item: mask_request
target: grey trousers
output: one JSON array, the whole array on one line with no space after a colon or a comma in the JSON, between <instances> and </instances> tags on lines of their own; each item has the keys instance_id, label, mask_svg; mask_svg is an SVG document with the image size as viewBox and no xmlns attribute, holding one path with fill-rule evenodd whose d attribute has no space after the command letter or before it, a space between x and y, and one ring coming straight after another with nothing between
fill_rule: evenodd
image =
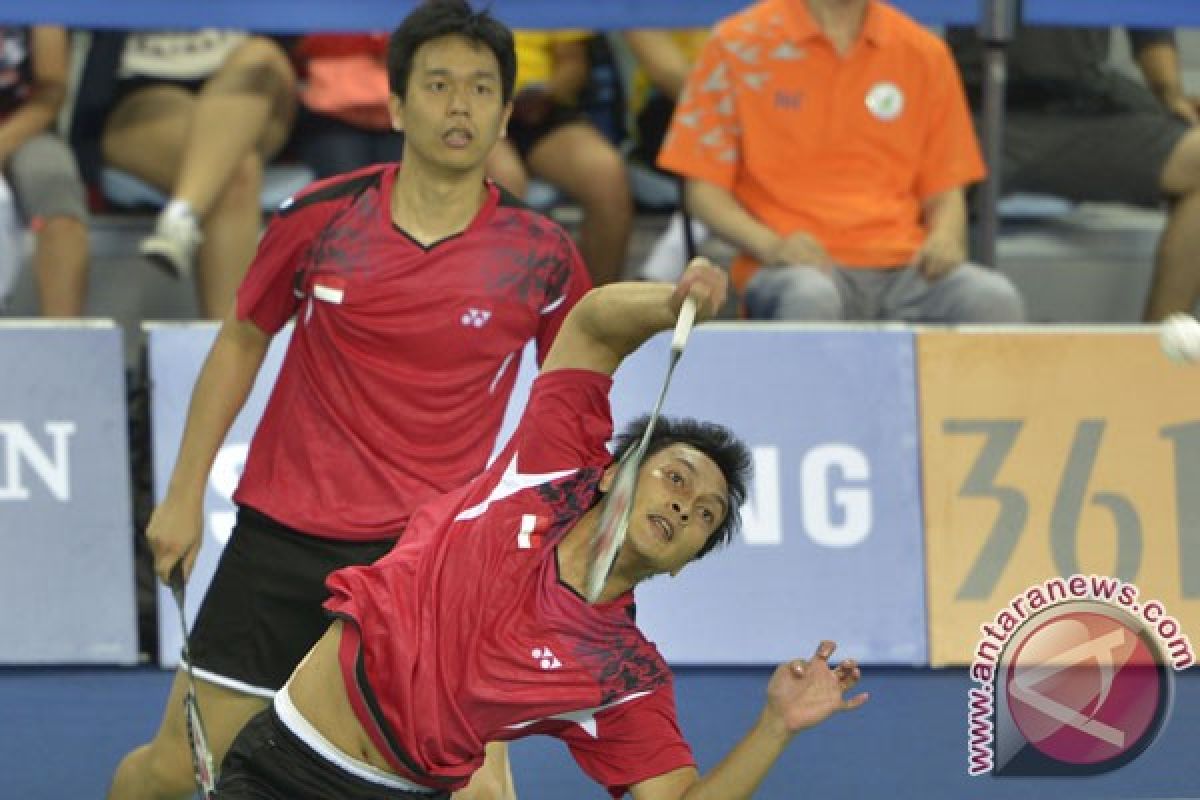
<instances>
[{"instance_id":1,"label":"grey trousers","mask_svg":"<svg viewBox=\"0 0 1200 800\"><path fill-rule=\"evenodd\" d=\"M1023 301L1013 284L1004 276L994 270L966 262L934 282L927 281L913 268L834 268L828 272L805 266L761 268L746 287L744 298L748 315L754 319L812 321L899 321L915 323L1021 323L1025 318Z\"/></svg>"}]
</instances>

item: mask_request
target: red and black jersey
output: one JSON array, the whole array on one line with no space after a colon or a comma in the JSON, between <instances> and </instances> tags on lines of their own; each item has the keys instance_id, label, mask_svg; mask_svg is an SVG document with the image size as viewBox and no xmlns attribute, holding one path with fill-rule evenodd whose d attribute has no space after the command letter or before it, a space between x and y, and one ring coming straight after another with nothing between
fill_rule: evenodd
<instances>
[{"instance_id":1,"label":"red and black jersey","mask_svg":"<svg viewBox=\"0 0 1200 800\"><path fill-rule=\"evenodd\" d=\"M346 620L339 659L347 690L361 724L398 774L424 785L452 790L462 787L483 761L486 742L545 733L563 739L584 771L619 798L629 785L695 763L677 725L672 676L662 656L635 625L632 591L607 604L591 605L559 578L555 545L595 501L598 480L611 459L605 445L612 432L607 375L580 370L558 370L537 378L520 426L503 453L487 471L465 487L417 508L405 534L389 554L371 566L345 568L330 575L327 609Z\"/></svg>"},{"instance_id":2,"label":"red and black jersey","mask_svg":"<svg viewBox=\"0 0 1200 800\"><path fill-rule=\"evenodd\" d=\"M500 428L525 343L535 338L540 363L570 308L589 289L590 280L570 238L558 225L487 184L487 200L465 231L425 248L392 223L390 197L399 165L373 166L315 184L288 203L271 223L237 295L237 316L273 334L295 317L294 329L282 369L253 440L235 499L297 530L329 538L365 540L399 535L415 505L437 494L460 486L483 470Z\"/></svg>"}]
</instances>

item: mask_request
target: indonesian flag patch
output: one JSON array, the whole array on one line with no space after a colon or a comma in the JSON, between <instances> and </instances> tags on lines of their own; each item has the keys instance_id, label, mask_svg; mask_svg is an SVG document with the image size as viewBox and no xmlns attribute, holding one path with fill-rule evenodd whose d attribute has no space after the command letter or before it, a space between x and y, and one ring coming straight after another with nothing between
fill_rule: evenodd
<instances>
[{"instance_id":1,"label":"indonesian flag patch","mask_svg":"<svg viewBox=\"0 0 1200 800\"><path fill-rule=\"evenodd\" d=\"M338 276L319 276L314 279L313 288L313 297L324 302L335 304L342 304L344 300L346 281Z\"/></svg>"}]
</instances>

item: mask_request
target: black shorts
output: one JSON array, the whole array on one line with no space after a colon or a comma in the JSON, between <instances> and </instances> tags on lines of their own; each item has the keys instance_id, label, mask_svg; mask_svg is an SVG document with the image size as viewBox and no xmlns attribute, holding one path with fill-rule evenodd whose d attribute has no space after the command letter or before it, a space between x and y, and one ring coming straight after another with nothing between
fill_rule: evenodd
<instances>
[{"instance_id":1,"label":"black shorts","mask_svg":"<svg viewBox=\"0 0 1200 800\"><path fill-rule=\"evenodd\" d=\"M1103 96L1036 110L1013 108L1007 114L1004 136L1004 170L1002 185L1006 191L1029 192L1061 196L1077 202L1112 202L1154 207L1164 200L1161 184L1162 169L1189 128L1188 123L1168 113L1146 89L1129 79L1115 77Z\"/></svg>"},{"instance_id":2,"label":"black shorts","mask_svg":"<svg viewBox=\"0 0 1200 800\"><path fill-rule=\"evenodd\" d=\"M298 663L326 630L331 621L321 606L328 596L324 579L340 567L370 564L391 550L395 539L366 542L345 542L306 535L285 526L252 509L241 506L231 538L223 552L192 629L189 645L197 678L241 692L269 698L284 684Z\"/></svg>"},{"instance_id":3,"label":"black shorts","mask_svg":"<svg viewBox=\"0 0 1200 800\"><path fill-rule=\"evenodd\" d=\"M570 124L587 120L579 109L554 102L543 118L534 124L526 124L510 118L507 128L507 138L513 145L523 160L527 160L532 149L546 136L559 128Z\"/></svg>"},{"instance_id":4,"label":"black shorts","mask_svg":"<svg viewBox=\"0 0 1200 800\"><path fill-rule=\"evenodd\" d=\"M274 709L269 708L251 719L235 739L222 765L216 796L222 800L398 800L446 800L451 796L445 792L419 793L385 787L356 776L327 760L301 740L284 724Z\"/></svg>"}]
</instances>

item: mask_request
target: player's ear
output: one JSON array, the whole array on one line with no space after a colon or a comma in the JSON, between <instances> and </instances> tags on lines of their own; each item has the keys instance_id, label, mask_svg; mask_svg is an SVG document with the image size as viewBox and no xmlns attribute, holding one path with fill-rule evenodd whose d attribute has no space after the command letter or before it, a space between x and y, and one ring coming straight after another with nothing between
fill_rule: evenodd
<instances>
[{"instance_id":1,"label":"player's ear","mask_svg":"<svg viewBox=\"0 0 1200 800\"><path fill-rule=\"evenodd\" d=\"M392 129L399 132L404 131L404 104L402 98L393 93L389 93L387 103Z\"/></svg>"}]
</instances>

